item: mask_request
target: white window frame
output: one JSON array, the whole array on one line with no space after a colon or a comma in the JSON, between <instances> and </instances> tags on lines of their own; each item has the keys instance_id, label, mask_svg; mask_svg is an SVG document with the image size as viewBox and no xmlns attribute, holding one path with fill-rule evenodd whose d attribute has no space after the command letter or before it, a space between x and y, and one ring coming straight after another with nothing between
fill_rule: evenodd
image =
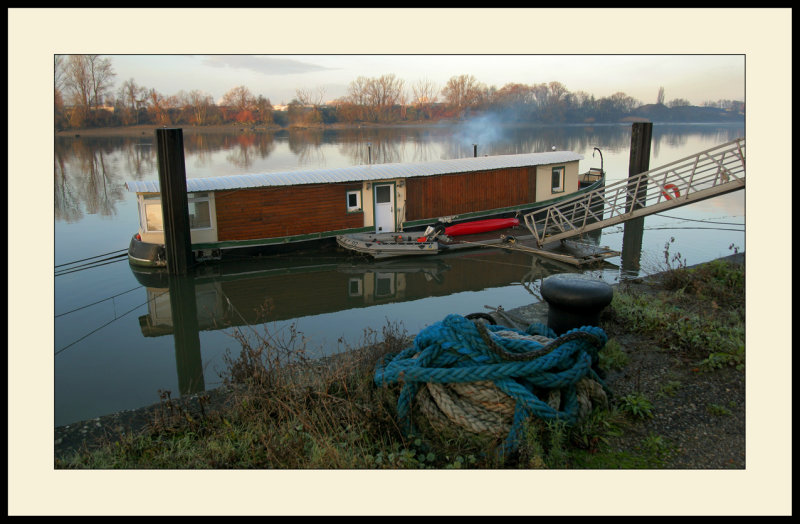
<instances>
[{"instance_id":1,"label":"white window frame","mask_svg":"<svg viewBox=\"0 0 800 524\"><path fill-rule=\"evenodd\" d=\"M551 193L560 193L565 191L565 166L561 166L559 167L553 167L551 173ZM553 179L557 172L559 176L559 182L557 186L553 184Z\"/></svg>"},{"instance_id":2,"label":"white window frame","mask_svg":"<svg viewBox=\"0 0 800 524\"><path fill-rule=\"evenodd\" d=\"M150 233L164 233L162 217L161 229L150 229L147 218L147 205L162 207L162 200L160 194L153 194L149 195L140 195L139 200L140 225L143 232ZM203 192L199 193L189 193L187 196L187 203L207 202L209 207L209 222L208 226L198 227L190 227L190 230L195 231L208 230L212 229L214 220L212 211L211 200L208 192Z\"/></svg>"},{"instance_id":3,"label":"white window frame","mask_svg":"<svg viewBox=\"0 0 800 524\"><path fill-rule=\"evenodd\" d=\"M348 213L355 213L362 211L361 201L362 201L361 189L357 190L351 190L346 192L346 209ZM356 198L356 206L350 206L350 196L355 194Z\"/></svg>"}]
</instances>

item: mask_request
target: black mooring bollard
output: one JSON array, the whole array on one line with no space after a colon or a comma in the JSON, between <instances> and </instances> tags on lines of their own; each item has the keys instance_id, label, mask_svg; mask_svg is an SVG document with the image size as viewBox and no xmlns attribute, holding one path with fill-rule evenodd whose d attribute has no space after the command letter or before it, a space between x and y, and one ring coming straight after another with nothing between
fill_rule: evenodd
<instances>
[{"instance_id":1,"label":"black mooring bollard","mask_svg":"<svg viewBox=\"0 0 800 524\"><path fill-rule=\"evenodd\" d=\"M548 304L548 326L559 336L571 329L586 326L596 326L601 312L611 301L613 297L613 289L607 282L580 274L563 273L549 276L543 280L541 287L542 296Z\"/></svg>"}]
</instances>

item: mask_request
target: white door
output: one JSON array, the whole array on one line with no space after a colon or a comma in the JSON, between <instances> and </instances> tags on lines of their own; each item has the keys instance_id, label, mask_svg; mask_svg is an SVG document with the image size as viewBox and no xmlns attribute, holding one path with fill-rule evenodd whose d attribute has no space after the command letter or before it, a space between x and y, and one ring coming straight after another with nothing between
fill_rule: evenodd
<instances>
[{"instance_id":1,"label":"white door","mask_svg":"<svg viewBox=\"0 0 800 524\"><path fill-rule=\"evenodd\" d=\"M374 208L376 232L395 232L395 227L394 198L393 184L374 185Z\"/></svg>"}]
</instances>

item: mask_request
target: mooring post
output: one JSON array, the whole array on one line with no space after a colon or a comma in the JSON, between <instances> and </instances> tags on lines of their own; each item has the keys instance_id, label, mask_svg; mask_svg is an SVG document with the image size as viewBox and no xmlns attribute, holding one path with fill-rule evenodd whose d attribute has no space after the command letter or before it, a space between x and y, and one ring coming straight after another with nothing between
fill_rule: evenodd
<instances>
[{"instance_id":1,"label":"mooring post","mask_svg":"<svg viewBox=\"0 0 800 524\"><path fill-rule=\"evenodd\" d=\"M639 272L643 235L644 217L640 217L625 221L623 228L622 255L622 270L631 276ZM634 123L632 128L629 167L629 178L634 177L648 170L652 136L652 123ZM640 208L646 197L647 184L642 184L637 188L635 184L630 184L629 192L635 192L636 202L629 193L626 203L630 206L629 211Z\"/></svg>"},{"instance_id":2,"label":"mooring post","mask_svg":"<svg viewBox=\"0 0 800 524\"><path fill-rule=\"evenodd\" d=\"M156 130L157 153L165 240L165 249L168 273L178 275L185 275L194 261L191 246L190 228L188 212L188 202L182 133L182 128L164 128Z\"/></svg>"},{"instance_id":3,"label":"mooring post","mask_svg":"<svg viewBox=\"0 0 800 524\"><path fill-rule=\"evenodd\" d=\"M649 163L652 135L652 122L637 122L632 124L629 166L629 179L649 170ZM629 193L627 203L633 205L629 210L637 209L644 206L643 202L646 197L647 187L646 183L631 184L628 190L635 193L635 201Z\"/></svg>"}]
</instances>

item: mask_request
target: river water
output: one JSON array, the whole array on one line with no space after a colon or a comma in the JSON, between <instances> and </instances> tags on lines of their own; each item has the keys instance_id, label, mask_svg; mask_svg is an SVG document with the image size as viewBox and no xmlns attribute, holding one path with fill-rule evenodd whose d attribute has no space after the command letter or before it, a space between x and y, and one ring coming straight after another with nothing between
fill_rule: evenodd
<instances>
[{"instance_id":1,"label":"river water","mask_svg":"<svg viewBox=\"0 0 800 524\"><path fill-rule=\"evenodd\" d=\"M138 224L136 198L123 185L129 180L158 180L154 132L124 137L55 137L54 194L55 211L54 366L54 424L58 426L159 402L159 391L170 391L172 398L220 385L226 351L238 355L241 336L254 343L267 335L288 346L303 344L311 357L343 351L365 339L365 330L381 330L390 320L411 334L451 313L487 312L486 305L508 309L539 301L538 284L550 274L577 270L569 266L527 254L494 250L477 250L418 260L368 262L335 253L264 260L243 260L205 267L183 287L171 290L157 275L135 274L123 254ZM599 147L609 183L627 177L631 125L573 126L499 126L485 119L462 125L268 133L240 128L214 133L184 133L186 176L190 178L375 163L436 160L472 156L476 144L479 156L537 152L555 148L581 153L580 172L600 166ZM663 269L665 246L685 264L701 263L745 249L745 191L740 191L644 218L641 239L619 257L610 258L602 267L585 270L611 283ZM654 124L650 163L651 169L744 136L744 125L685 124L681 125ZM584 240L622 252L624 228L621 224L591 234ZM191 295L188 318L182 301L187 292Z\"/></svg>"}]
</instances>

